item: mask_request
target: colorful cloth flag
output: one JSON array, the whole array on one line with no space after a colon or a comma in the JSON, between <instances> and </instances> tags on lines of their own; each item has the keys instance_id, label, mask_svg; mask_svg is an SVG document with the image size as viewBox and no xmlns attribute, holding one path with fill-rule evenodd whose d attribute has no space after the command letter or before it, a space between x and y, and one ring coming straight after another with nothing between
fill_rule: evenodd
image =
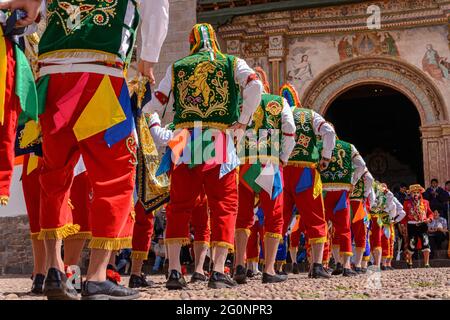
<instances>
[{"instance_id":1,"label":"colorful cloth flag","mask_svg":"<svg viewBox=\"0 0 450 320\"><path fill-rule=\"evenodd\" d=\"M170 169L172 161L172 150L169 148L167 148L167 149L161 160L160 164L155 174L156 176L157 177L161 175L170 171Z\"/></svg>"},{"instance_id":2,"label":"colorful cloth flag","mask_svg":"<svg viewBox=\"0 0 450 320\"><path fill-rule=\"evenodd\" d=\"M272 200L276 199L282 192L283 190L283 184L281 176L281 173L278 166L275 166L275 173L273 187L272 196Z\"/></svg>"},{"instance_id":3,"label":"colorful cloth flag","mask_svg":"<svg viewBox=\"0 0 450 320\"><path fill-rule=\"evenodd\" d=\"M81 141L106 130L126 120L127 118L112 86L109 76L105 75L91 100L87 105L75 124L73 130L78 141Z\"/></svg>"},{"instance_id":4,"label":"colorful cloth flag","mask_svg":"<svg viewBox=\"0 0 450 320\"><path fill-rule=\"evenodd\" d=\"M358 221L363 220L366 215L366 213L364 209L364 204L360 201L357 209L355 213L354 212L354 217L352 221L352 223L354 223Z\"/></svg>"},{"instance_id":5,"label":"colorful cloth flag","mask_svg":"<svg viewBox=\"0 0 450 320\"><path fill-rule=\"evenodd\" d=\"M261 165L261 163L257 162L249 167L247 171L244 173L243 178L244 180L247 184L255 193L259 193L261 191L261 187L255 182L256 178L260 175L262 170Z\"/></svg>"},{"instance_id":6,"label":"colorful cloth flag","mask_svg":"<svg viewBox=\"0 0 450 320\"><path fill-rule=\"evenodd\" d=\"M299 193L304 191L308 189L313 186L312 175L311 169L309 168L305 168L303 171L298 183L296 187L296 193Z\"/></svg>"},{"instance_id":7,"label":"colorful cloth flag","mask_svg":"<svg viewBox=\"0 0 450 320\"><path fill-rule=\"evenodd\" d=\"M258 185L271 196L272 196L272 192L274 184L274 177L275 173L274 166L269 161L264 167L260 173L258 177L256 177L255 182Z\"/></svg>"},{"instance_id":8,"label":"colorful cloth flag","mask_svg":"<svg viewBox=\"0 0 450 320\"><path fill-rule=\"evenodd\" d=\"M221 165L219 179L220 179L230 172L237 168L240 164L240 161L237 155L237 154L233 140L227 136L227 140L226 155L227 155L226 162Z\"/></svg>"},{"instance_id":9,"label":"colorful cloth flag","mask_svg":"<svg viewBox=\"0 0 450 320\"><path fill-rule=\"evenodd\" d=\"M334 214L339 211L347 208L348 203L347 198L347 191L343 191L340 198L333 211L333 215Z\"/></svg>"},{"instance_id":10,"label":"colorful cloth flag","mask_svg":"<svg viewBox=\"0 0 450 320\"><path fill-rule=\"evenodd\" d=\"M119 98L119 102L122 107L123 111L126 116L126 121L123 121L106 130L104 138L109 147L113 146L116 143L121 141L130 135L135 129L135 121L132 110L131 105L131 101L126 81L124 81L120 94Z\"/></svg>"},{"instance_id":11,"label":"colorful cloth flag","mask_svg":"<svg viewBox=\"0 0 450 320\"><path fill-rule=\"evenodd\" d=\"M391 235L390 230L390 228L385 226L384 228L383 226L383 231L386 238L389 239Z\"/></svg>"},{"instance_id":12,"label":"colorful cloth flag","mask_svg":"<svg viewBox=\"0 0 450 320\"><path fill-rule=\"evenodd\" d=\"M316 172L315 176L314 185L313 195L314 199L316 199L322 194L323 188L321 179L320 174Z\"/></svg>"},{"instance_id":13,"label":"colorful cloth flag","mask_svg":"<svg viewBox=\"0 0 450 320\"><path fill-rule=\"evenodd\" d=\"M32 154L33 155L30 155L26 171L27 172L26 174L28 175L38 167L38 163L39 159L37 156Z\"/></svg>"}]
</instances>

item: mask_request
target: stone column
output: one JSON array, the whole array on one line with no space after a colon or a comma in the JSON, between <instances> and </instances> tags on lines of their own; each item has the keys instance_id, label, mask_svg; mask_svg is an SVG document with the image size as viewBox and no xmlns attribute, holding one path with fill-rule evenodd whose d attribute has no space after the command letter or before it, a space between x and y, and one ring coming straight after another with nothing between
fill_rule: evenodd
<instances>
[{"instance_id":1,"label":"stone column","mask_svg":"<svg viewBox=\"0 0 450 320\"><path fill-rule=\"evenodd\" d=\"M423 148L425 184L428 186L431 179L435 178L438 179L440 184L442 184L449 179L450 175L450 124L446 124L442 125L438 125L421 127Z\"/></svg>"},{"instance_id":2,"label":"stone column","mask_svg":"<svg viewBox=\"0 0 450 320\"><path fill-rule=\"evenodd\" d=\"M272 93L278 94L280 86L280 76L281 72L280 67L280 63L284 61L285 57L285 43L284 45L285 40L283 35L273 35L269 37L269 44L268 57L272 72L271 84L272 86Z\"/></svg>"}]
</instances>

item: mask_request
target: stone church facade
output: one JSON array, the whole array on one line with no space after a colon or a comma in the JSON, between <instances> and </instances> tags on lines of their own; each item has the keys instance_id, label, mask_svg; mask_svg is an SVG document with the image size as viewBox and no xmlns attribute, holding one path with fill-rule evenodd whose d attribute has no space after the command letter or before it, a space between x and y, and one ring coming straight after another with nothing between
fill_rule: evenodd
<instances>
[{"instance_id":1,"label":"stone church facade","mask_svg":"<svg viewBox=\"0 0 450 320\"><path fill-rule=\"evenodd\" d=\"M424 180L428 185L430 178L437 178L442 182L450 179L450 1L436 0L410 1L406 0L390 1L326 1L336 4L324 7L286 8L286 10L239 15L218 21L211 18L220 16L221 9L199 13L199 20L213 21L217 26L223 51L246 59L251 66L262 66L270 75L273 92L277 92L281 84L287 81L297 88L303 105L324 115L332 102L344 92L354 87L367 84L378 84L392 88L409 98L420 114L424 170ZM372 10L379 11L381 19L379 28L373 29ZM286 1L279 1L278 8L271 0L269 6L279 10ZM240 12L252 12L251 7L245 7ZM239 12L239 8L229 9L224 10ZM265 5L254 5L260 9ZM206 0L198 4L210 2Z\"/></svg>"}]
</instances>

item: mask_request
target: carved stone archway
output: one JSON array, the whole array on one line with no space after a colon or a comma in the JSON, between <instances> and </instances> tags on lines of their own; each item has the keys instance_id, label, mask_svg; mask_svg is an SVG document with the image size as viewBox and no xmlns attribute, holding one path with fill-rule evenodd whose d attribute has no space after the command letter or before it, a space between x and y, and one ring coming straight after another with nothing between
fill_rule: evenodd
<instances>
[{"instance_id":1,"label":"carved stone archway","mask_svg":"<svg viewBox=\"0 0 450 320\"><path fill-rule=\"evenodd\" d=\"M424 172L426 184L433 178L437 178L442 182L447 180L450 176L450 128L449 117L443 97L432 81L419 69L407 63L397 59L377 56L352 59L329 68L317 77L306 90L303 99L304 105L324 115L334 100L348 90L354 87L367 84L380 84L391 87L408 97L415 106L420 116L424 161Z\"/></svg>"}]
</instances>

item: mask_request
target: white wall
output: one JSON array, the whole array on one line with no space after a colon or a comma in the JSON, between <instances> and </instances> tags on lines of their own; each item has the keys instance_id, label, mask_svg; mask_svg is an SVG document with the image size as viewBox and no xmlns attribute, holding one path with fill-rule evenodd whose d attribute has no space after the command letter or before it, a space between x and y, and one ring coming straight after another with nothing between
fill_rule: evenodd
<instances>
[{"instance_id":1,"label":"white wall","mask_svg":"<svg viewBox=\"0 0 450 320\"><path fill-rule=\"evenodd\" d=\"M9 217L22 215L26 215L26 209L23 195L22 186L20 179L22 172L22 165L20 165L15 167L13 177L13 179L10 191L11 194L9 204L5 207L0 207L0 218L5 217Z\"/></svg>"}]
</instances>

